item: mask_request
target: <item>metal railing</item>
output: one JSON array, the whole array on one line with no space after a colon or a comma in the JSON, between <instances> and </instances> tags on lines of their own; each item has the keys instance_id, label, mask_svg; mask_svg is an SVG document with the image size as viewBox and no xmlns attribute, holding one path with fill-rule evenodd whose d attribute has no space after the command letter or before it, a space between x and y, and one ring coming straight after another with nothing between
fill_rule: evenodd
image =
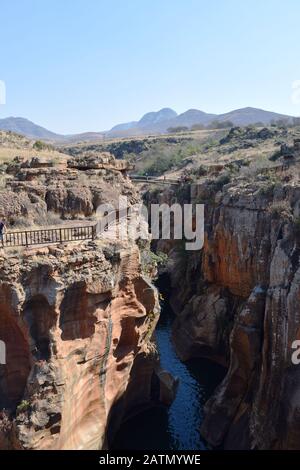
<instances>
[{"instance_id":1,"label":"metal railing","mask_svg":"<svg viewBox=\"0 0 300 470\"><path fill-rule=\"evenodd\" d=\"M149 183L168 184L180 184L181 181L176 179L164 178L158 178L154 176L133 175L130 175L130 177L132 181Z\"/></svg>"},{"instance_id":2,"label":"metal railing","mask_svg":"<svg viewBox=\"0 0 300 470\"><path fill-rule=\"evenodd\" d=\"M96 225L91 225L89 226L61 227L45 229L27 230L6 232L3 236L3 243L4 247L18 247L33 245L40 245L85 240L93 240L96 235Z\"/></svg>"},{"instance_id":3,"label":"metal railing","mask_svg":"<svg viewBox=\"0 0 300 470\"><path fill-rule=\"evenodd\" d=\"M76 241L93 240L100 234L97 230L98 223L91 225L63 226L59 226L52 228L47 228L31 230L10 231L3 234L3 238L2 247L18 247L34 245L45 245ZM104 216L102 220L102 233L108 230L110 224L118 223L123 219L129 216L128 207L121 209L117 209Z\"/></svg>"}]
</instances>

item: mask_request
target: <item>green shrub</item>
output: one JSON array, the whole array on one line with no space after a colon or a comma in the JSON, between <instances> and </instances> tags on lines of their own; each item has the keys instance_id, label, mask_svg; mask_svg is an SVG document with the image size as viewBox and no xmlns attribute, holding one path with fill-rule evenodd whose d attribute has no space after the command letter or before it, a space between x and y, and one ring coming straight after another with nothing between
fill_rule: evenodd
<instances>
[{"instance_id":1,"label":"green shrub","mask_svg":"<svg viewBox=\"0 0 300 470\"><path fill-rule=\"evenodd\" d=\"M38 151L47 150L53 150L53 147L51 145L44 142L40 140L38 140L34 142L33 149Z\"/></svg>"},{"instance_id":2,"label":"green shrub","mask_svg":"<svg viewBox=\"0 0 300 470\"><path fill-rule=\"evenodd\" d=\"M223 188L223 186L229 183L230 183L231 179L230 175L227 173L221 175L215 180L214 185L216 190L219 191Z\"/></svg>"},{"instance_id":3,"label":"green shrub","mask_svg":"<svg viewBox=\"0 0 300 470\"><path fill-rule=\"evenodd\" d=\"M214 120L206 127L209 129L220 129L233 128L234 126L234 124L230 121L222 121Z\"/></svg>"},{"instance_id":4,"label":"green shrub","mask_svg":"<svg viewBox=\"0 0 300 470\"><path fill-rule=\"evenodd\" d=\"M169 127L167 130L168 133L175 133L186 132L190 129L186 126L179 126L175 127Z\"/></svg>"},{"instance_id":5,"label":"green shrub","mask_svg":"<svg viewBox=\"0 0 300 470\"><path fill-rule=\"evenodd\" d=\"M205 128L206 127L202 124L194 124L191 128L192 131L200 130L204 130Z\"/></svg>"},{"instance_id":6,"label":"green shrub","mask_svg":"<svg viewBox=\"0 0 300 470\"><path fill-rule=\"evenodd\" d=\"M293 216L292 215L291 207L289 202L285 200L281 200L283 201L276 201L271 204L270 203L269 210L273 217L275 218L279 218L281 217L285 219L289 219Z\"/></svg>"},{"instance_id":7,"label":"green shrub","mask_svg":"<svg viewBox=\"0 0 300 470\"><path fill-rule=\"evenodd\" d=\"M17 407L17 412L23 412L29 409L30 405L30 402L26 400L22 400L20 404Z\"/></svg>"},{"instance_id":8,"label":"green shrub","mask_svg":"<svg viewBox=\"0 0 300 470\"><path fill-rule=\"evenodd\" d=\"M153 253L155 252L153 252L148 248L142 250L141 260L142 262L142 269L146 274L150 274L154 272L154 270L160 267L165 266L168 260L168 255L162 252Z\"/></svg>"}]
</instances>

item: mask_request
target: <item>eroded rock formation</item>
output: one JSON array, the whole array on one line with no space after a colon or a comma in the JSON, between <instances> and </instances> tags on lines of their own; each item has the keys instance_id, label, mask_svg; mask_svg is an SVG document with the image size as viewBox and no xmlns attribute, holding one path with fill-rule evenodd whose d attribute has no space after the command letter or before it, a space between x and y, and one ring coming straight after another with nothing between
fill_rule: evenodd
<instances>
[{"instance_id":1,"label":"eroded rock formation","mask_svg":"<svg viewBox=\"0 0 300 470\"><path fill-rule=\"evenodd\" d=\"M294 181L279 182L272 173L259 176L256 181L241 177L231 182L207 178L191 187L191 198L187 202L205 203L205 243L202 252L184 252L176 245L171 248L168 268L172 283L171 302L177 317L174 324L173 337L178 354L184 360L194 357L207 357L228 367L227 375L207 404L202 433L210 444L230 449L300 449L299 395L300 385L299 366L292 363L293 343L300 335L299 299L300 295L299 201L300 186ZM166 245L159 242L158 249L165 250Z\"/></svg>"},{"instance_id":2,"label":"eroded rock formation","mask_svg":"<svg viewBox=\"0 0 300 470\"><path fill-rule=\"evenodd\" d=\"M27 225L42 225L49 215L54 214L64 219L73 219L93 216L99 205L108 203L117 205L119 196L126 196L131 204L138 200L138 195L133 185L126 174L126 165L115 160L113 156L106 153L102 158L95 158L85 160L85 166L81 159L70 161L69 166L66 161L55 165L50 162L45 162L35 158L29 160L17 158L7 167L6 188L0 191L0 215L6 216L11 224L17 224L22 216Z\"/></svg>"},{"instance_id":3,"label":"eroded rock formation","mask_svg":"<svg viewBox=\"0 0 300 470\"><path fill-rule=\"evenodd\" d=\"M156 351L150 340L159 315L159 309L156 291L141 273L139 249L136 245L119 246L103 244L103 241L87 242L79 247L74 246L46 248L24 253L21 259L15 255L1 261L0 306L0 338L6 342L7 352L6 366L1 366L0 387L1 407L0 448L51 449L98 449L108 446L107 436L108 428L111 439L125 414L150 403L165 393L163 384L161 391L157 388L160 373ZM110 429L111 414L115 418Z\"/></svg>"}]
</instances>

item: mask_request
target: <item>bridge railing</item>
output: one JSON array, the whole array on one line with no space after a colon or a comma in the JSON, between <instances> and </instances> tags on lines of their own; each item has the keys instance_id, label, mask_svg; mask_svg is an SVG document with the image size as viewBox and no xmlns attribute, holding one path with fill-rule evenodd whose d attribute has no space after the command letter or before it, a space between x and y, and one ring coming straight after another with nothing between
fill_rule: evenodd
<instances>
[{"instance_id":1,"label":"bridge railing","mask_svg":"<svg viewBox=\"0 0 300 470\"><path fill-rule=\"evenodd\" d=\"M27 230L6 232L3 237L3 245L6 247L19 247L33 245L42 245L56 243L94 239L96 235L96 225L90 226L61 227L45 229Z\"/></svg>"},{"instance_id":2,"label":"bridge railing","mask_svg":"<svg viewBox=\"0 0 300 470\"><path fill-rule=\"evenodd\" d=\"M164 184L179 184L180 181L176 179L164 178L158 178L154 176L150 176L138 175L133 174L129 176L133 181L148 182L152 182Z\"/></svg>"},{"instance_id":3,"label":"bridge railing","mask_svg":"<svg viewBox=\"0 0 300 470\"><path fill-rule=\"evenodd\" d=\"M102 232L98 233L98 224L89 225L73 226L69 227L65 226L60 226L52 228L47 228L31 230L10 231L3 234L3 247L18 247L34 245L45 245L76 241L93 240L103 232L107 231L110 224L118 223L123 219L129 216L128 207L122 209L112 210L103 217L101 221L101 226Z\"/></svg>"}]
</instances>

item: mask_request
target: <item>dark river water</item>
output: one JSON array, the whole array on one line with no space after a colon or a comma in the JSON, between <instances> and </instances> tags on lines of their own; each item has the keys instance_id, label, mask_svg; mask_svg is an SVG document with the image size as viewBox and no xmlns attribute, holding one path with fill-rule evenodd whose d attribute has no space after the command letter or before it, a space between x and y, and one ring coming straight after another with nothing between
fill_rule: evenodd
<instances>
[{"instance_id":1,"label":"dark river water","mask_svg":"<svg viewBox=\"0 0 300 470\"><path fill-rule=\"evenodd\" d=\"M206 360L197 359L182 363L176 355L171 339L171 328L174 317L167 303L162 309L161 317L156 330L156 340L162 367L170 372L180 380L176 398L170 408L162 407L151 408L135 416L124 423L118 433L113 444L113 448L123 450L203 450L207 448L199 432L200 426L203 419L203 408L206 401L212 394L216 386L222 379L225 373L223 368Z\"/></svg>"}]
</instances>

